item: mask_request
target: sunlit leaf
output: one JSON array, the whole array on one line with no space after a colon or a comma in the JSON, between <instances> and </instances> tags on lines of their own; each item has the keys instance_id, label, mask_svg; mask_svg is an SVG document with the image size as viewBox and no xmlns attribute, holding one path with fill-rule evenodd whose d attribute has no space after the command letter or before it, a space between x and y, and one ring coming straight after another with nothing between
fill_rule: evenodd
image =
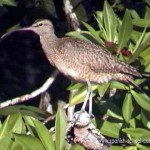
<instances>
[{"instance_id":1,"label":"sunlit leaf","mask_svg":"<svg viewBox=\"0 0 150 150\"><path fill-rule=\"evenodd\" d=\"M35 129L42 143L46 150L55 150L55 146L52 138L47 128L39 121L33 118L32 119L32 120L35 126Z\"/></svg>"},{"instance_id":2,"label":"sunlit leaf","mask_svg":"<svg viewBox=\"0 0 150 150\"><path fill-rule=\"evenodd\" d=\"M146 64L149 63L150 61L149 61L150 60L150 55L149 54L150 53L150 43L149 42L144 44L144 45L142 43L143 47L140 48L144 50L141 50L140 57L142 57L144 59L145 67L146 68ZM145 45L145 46L144 46Z\"/></svg>"},{"instance_id":3,"label":"sunlit leaf","mask_svg":"<svg viewBox=\"0 0 150 150\"><path fill-rule=\"evenodd\" d=\"M7 135L9 136L4 137L1 139L0 140L0 150L11 150L13 146L14 143L12 139L11 138L11 134Z\"/></svg>"},{"instance_id":4,"label":"sunlit leaf","mask_svg":"<svg viewBox=\"0 0 150 150\"><path fill-rule=\"evenodd\" d=\"M78 145L72 145L70 149L71 150L85 150L82 146Z\"/></svg>"},{"instance_id":5,"label":"sunlit leaf","mask_svg":"<svg viewBox=\"0 0 150 150\"><path fill-rule=\"evenodd\" d=\"M110 85L110 88L114 88L122 90L128 90L130 88L128 86L120 82L114 81L112 81Z\"/></svg>"},{"instance_id":6,"label":"sunlit leaf","mask_svg":"<svg viewBox=\"0 0 150 150\"><path fill-rule=\"evenodd\" d=\"M146 43L148 42L144 43L140 45L139 46L134 53L130 59L129 62L130 63L134 62L138 57L141 53L142 52L148 47L150 46L150 43ZM148 56L149 56L149 55L148 54Z\"/></svg>"},{"instance_id":7,"label":"sunlit leaf","mask_svg":"<svg viewBox=\"0 0 150 150\"><path fill-rule=\"evenodd\" d=\"M64 148L65 144L65 137L67 122L66 116L64 110L63 110L59 108L57 111L55 125L55 132L56 142L55 140L56 146L56 150L62 150Z\"/></svg>"},{"instance_id":8,"label":"sunlit leaf","mask_svg":"<svg viewBox=\"0 0 150 150\"><path fill-rule=\"evenodd\" d=\"M107 83L105 84L100 84L98 87L98 92L101 98L102 97L103 97L108 88L109 88L110 84L111 83Z\"/></svg>"},{"instance_id":9,"label":"sunlit leaf","mask_svg":"<svg viewBox=\"0 0 150 150\"><path fill-rule=\"evenodd\" d=\"M45 150L45 149L42 144L40 140L35 137L33 137L28 135L18 134L14 134L15 142L19 144L25 149L33 150L37 149L41 150Z\"/></svg>"},{"instance_id":10,"label":"sunlit leaf","mask_svg":"<svg viewBox=\"0 0 150 150\"><path fill-rule=\"evenodd\" d=\"M118 114L114 112L109 109L107 111L107 115L114 118L121 120L123 120L122 116L121 116Z\"/></svg>"},{"instance_id":11,"label":"sunlit leaf","mask_svg":"<svg viewBox=\"0 0 150 150\"><path fill-rule=\"evenodd\" d=\"M104 11L103 9L104 17L104 22L105 28L107 35L107 40L109 41L116 42L114 41L116 34L117 20L116 16L113 11L112 7L109 5L107 1L104 1Z\"/></svg>"},{"instance_id":12,"label":"sunlit leaf","mask_svg":"<svg viewBox=\"0 0 150 150\"><path fill-rule=\"evenodd\" d=\"M148 7L146 7L146 11L145 14L144 19L150 19L150 8Z\"/></svg>"},{"instance_id":13,"label":"sunlit leaf","mask_svg":"<svg viewBox=\"0 0 150 150\"><path fill-rule=\"evenodd\" d=\"M85 88L81 88L71 99L69 103L69 107L70 106L83 102L85 97L87 93L87 89L84 87ZM93 90L97 89L98 85L92 85L92 90L95 91Z\"/></svg>"},{"instance_id":14,"label":"sunlit leaf","mask_svg":"<svg viewBox=\"0 0 150 150\"><path fill-rule=\"evenodd\" d=\"M132 56L129 61L129 63L133 62L139 55L142 49L140 48L138 47L140 47L142 42L143 42L145 35L145 31L146 33L147 26L145 26L145 27L139 39L138 39L134 48L134 52ZM146 43L146 45L147 45L147 44ZM143 45L142 44L142 46L143 46Z\"/></svg>"},{"instance_id":15,"label":"sunlit leaf","mask_svg":"<svg viewBox=\"0 0 150 150\"><path fill-rule=\"evenodd\" d=\"M120 130L122 125L118 123L112 123L108 121L104 121L100 129L100 132L105 135L110 137L117 138L119 137Z\"/></svg>"},{"instance_id":16,"label":"sunlit leaf","mask_svg":"<svg viewBox=\"0 0 150 150\"><path fill-rule=\"evenodd\" d=\"M150 112L143 110L142 110L141 114L141 118L143 123L146 128L150 129Z\"/></svg>"},{"instance_id":17,"label":"sunlit leaf","mask_svg":"<svg viewBox=\"0 0 150 150\"><path fill-rule=\"evenodd\" d=\"M129 121L130 121L133 109L132 98L131 94L129 93L127 93L123 102L122 111L123 116L126 122L129 123Z\"/></svg>"},{"instance_id":18,"label":"sunlit leaf","mask_svg":"<svg viewBox=\"0 0 150 150\"><path fill-rule=\"evenodd\" d=\"M121 146L112 146L108 149L111 150L126 150Z\"/></svg>"},{"instance_id":19,"label":"sunlit leaf","mask_svg":"<svg viewBox=\"0 0 150 150\"><path fill-rule=\"evenodd\" d=\"M72 84L66 89L69 90L75 90L80 88L84 86L83 84L79 83L74 83L76 84Z\"/></svg>"},{"instance_id":20,"label":"sunlit leaf","mask_svg":"<svg viewBox=\"0 0 150 150\"><path fill-rule=\"evenodd\" d=\"M119 39L118 44L118 49L120 50L125 47L130 38L130 36L132 32L132 25L131 18L130 14L128 10L126 10L122 23L121 27L119 31L119 34L118 41Z\"/></svg>"},{"instance_id":21,"label":"sunlit leaf","mask_svg":"<svg viewBox=\"0 0 150 150\"><path fill-rule=\"evenodd\" d=\"M150 21L147 19L133 19L132 21L133 25L141 27L146 27L144 26L150 27Z\"/></svg>"},{"instance_id":22,"label":"sunlit leaf","mask_svg":"<svg viewBox=\"0 0 150 150\"><path fill-rule=\"evenodd\" d=\"M140 144L138 144L136 145L139 150L149 150L149 146L145 146ZM148 141L147 143L149 143Z\"/></svg>"},{"instance_id":23,"label":"sunlit leaf","mask_svg":"<svg viewBox=\"0 0 150 150\"><path fill-rule=\"evenodd\" d=\"M34 125L32 117L28 116L23 116L23 118L25 122L25 124L28 130L32 136L36 136L37 135L34 128L35 128L35 125Z\"/></svg>"},{"instance_id":24,"label":"sunlit leaf","mask_svg":"<svg viewBox=\"0 0 150 150\"><path fill-rule=\"evenodd\" d=\"M99 28L102 33L103 33L105 41L109 40L107 38L107 34L103 24L103 13L99 11L96 12L96 17L95 18L98 23Z\"/></svg>"},{"instance_id":25,"label":"sunlit leaf","mask_svg":"<svg viewBox=\"0 0 150 150\"><path fill-rule=\"evenodd\" d=\"M138 93L133 90L131 90L131 93L134 98L139 105L144 109L148 111L150 111L150 98L144 93Z\"/></svg>"},{"instance_id":26,"label":"sunlit leaf","mask_svg":"<svg viewBox=\"0 0 150 150\"><path fill-rule=\"evenodd\" d=\"M103 44L103 42L101 38L99 36L98 32L96 32L94 28L86 23L84 22L83 21L84 26L89 30L91 35L95 40L99 42L99 44Z\"/></svg>"},{"instance_id":27,"label":"sunlit leaf","mask_svg":"<svg viewBox=\"0 0 150 150\"><path fill-rule=\"evenodd\" d=\"M129 10L132 18L135 19L139 19L140 18L138 12L137 14L136 10L132 9L134 10L130 9L132 10Z\"/></svg>"},{"instance_id":28,"label":"sunlit leaf","mask_svg":"<svg viewBox=\"0 0 150 150\"><path fill-rule=\"evenodd\" d=\"M80 32L72 31L73 32L69 32L65 35L68 36L72 37L82 40L89 41L89 39L82 35Z\"/></svg>"},{"instance_id":29,"label":"sunlit leaf","mask_svg":"<svg viewBox=\"0 0 150 150\"><path fill-rule=\"evenodd\" d=\"M142 140L146 140L150 139L150 131L142 128L124 128L126 129L122 129L122 131L128 134L133 138L137 140L141 140L138 142L142 142Z\"/></svg>"},{"instance_id":30,"label":"sunlit leaf","mask_svg":"<svg viewBox=\"0 0 150 150\"><path fill-rule=\"evenodd\" d=\"M24 122L23 122L21 114L18 113L16 114L9 115L5 121L0 129L0 138L2 138L8 135L8 134L13 132L18 133L24 133L25 131L25 129Z\"/></svg>"},{"instance_id":31,"label":"sunlit leaf","mask_svg":"<svg viewBox=\"0 0 150 150\"><path fill-rule=\"evenodd\" d=\"M137 147L135 146L126 146L124 150L137 150Z\"/></svg>"},{"instance_id":32,"label":"sunlit leaf","mask_svg":"<svg viewBox=\"0 0 150 150\"><path fill-rule=\"evenodd\" d=\"M36 107L30 106L21 105L18 105L14 106L10 106L0 110L0 114L5 116L8 115L13 114L18 112L22 114L23 115L33 116L34 117L40 119L44 119L48 117L49 117L50 114L45 111L40 109Z\"/></svg>"}]
</instances>

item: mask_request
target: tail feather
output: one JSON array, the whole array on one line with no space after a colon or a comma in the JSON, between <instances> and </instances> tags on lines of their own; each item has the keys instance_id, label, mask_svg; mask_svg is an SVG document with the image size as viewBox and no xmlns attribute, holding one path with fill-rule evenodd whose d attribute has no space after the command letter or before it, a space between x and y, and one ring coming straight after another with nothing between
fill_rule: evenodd
<instances>
[{"instance_id":1,"label":"tail feather","mask_svg":"<svg viewBox=\"0 0 150 150\"><path fill-rule=\"evenodd\" d=\"M138 91L142 92L142 90L138 85L134 83L134 79L133 75L127 74L123 74L119 73L114 76L114 80L116 80L122 82L126 84L130 84L131 85Z\"/></svg>"},{"instance_id":2,"label":"tail feather","mask_svg":"<svg viewBox=\"0 0 150 150\"><path fill-rule=\"evenodd\" d=\"M120 71L120 73L127 74L138 77L142 77L141 73L138 72L137 69L130 65L126 64L123 62L122 63L122 67Z\"/></svg>"}]
</instances>

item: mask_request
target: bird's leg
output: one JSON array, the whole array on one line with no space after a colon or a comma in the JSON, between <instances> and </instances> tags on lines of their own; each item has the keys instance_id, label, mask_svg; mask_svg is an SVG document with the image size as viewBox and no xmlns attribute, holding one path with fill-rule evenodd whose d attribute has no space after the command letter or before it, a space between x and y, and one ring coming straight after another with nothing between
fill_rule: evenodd
<instances>
[{"instance_id":1,"label":"bird's leg","mask_svg":"<svg viewBox=\"0 0 150 150\"><path fill-rule=\"evenodd\" d=\"M92 96L93 98L92 92L92 88L90 84L90 89L89 102L89 115L92 116L93 116L92 111Z\"/></svg>"},{"instance_id":2,"label":"bird's leg","mask_svg":"<svg viewBox=\"0 0 150 150\"><path fill-rule=\"evenodd\" d=\"M92 89L91 85L89 81L87 81L87 94L86 94L84 102L82 106L81 111L85 111L85 108L87 104L88 99L89 101L89 114L92 115Z\"/></svg>"}]
</instances>

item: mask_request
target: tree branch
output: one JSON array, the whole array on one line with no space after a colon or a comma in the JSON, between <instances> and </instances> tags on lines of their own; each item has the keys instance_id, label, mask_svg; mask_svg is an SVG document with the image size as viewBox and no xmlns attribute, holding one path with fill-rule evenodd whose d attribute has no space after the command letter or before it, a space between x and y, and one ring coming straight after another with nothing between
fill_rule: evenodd
<instances>
[{"instance_id":1,"label":"tree branch","mask_svg":"<svg viewBox=\"0 0 150 150\"><path fill-rule=\"evenodd\" d=\"M25 95L14 98L10 100L8 100L4 102L0 103L0 109L7 107L11 105L14 105L18 103L27 101L32 98L33 98L46 91L51 85L54 81L59 72L57 71L59 70L55 70L53 74L52 73L51 77L49 77L45 83L38 89L34 91L29 94L25 94Z\"/></svg>"},{"instance_id":2,"label":"tree branch","mask_svg":"<svg viewBox=\"0 0 150 150\"><path fill-rule=\"evenodd\" d=\"M73 8L69 0L63 0L63 3L64 7L63 8L66 15L67 20L70 25L73 29L73 30L78 31L80 31L80 27L78 26L80 26L77 16L73 11Z\"/></svg>"}]
</instances>

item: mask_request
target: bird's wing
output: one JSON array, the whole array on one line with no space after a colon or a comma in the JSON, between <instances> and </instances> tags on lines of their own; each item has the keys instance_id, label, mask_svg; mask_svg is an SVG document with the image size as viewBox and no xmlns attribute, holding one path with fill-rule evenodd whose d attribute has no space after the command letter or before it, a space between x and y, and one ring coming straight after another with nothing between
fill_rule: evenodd
<instances>
[{"instance_id":1,"label":"bird's wing","mask_svg":"<svg viewBox=\"0 0 150 150\"><path fill-rule=\"evenodd\" d=\"M134 67L131 66L119 60L114 56L107 50L103 47L89 42L79 40L71 38L68 38L68 40L65 40L68 45L69 48L69 45L74 48L70 49L70 53L72 53L72 57L78 57L78 61L83 64L84 64L89 67L90 67L91 70L97 73L119 73L130 74L136 76L141 76ZM77 55L79 56L74 56Z\"/></svg>"}]
</instances>

